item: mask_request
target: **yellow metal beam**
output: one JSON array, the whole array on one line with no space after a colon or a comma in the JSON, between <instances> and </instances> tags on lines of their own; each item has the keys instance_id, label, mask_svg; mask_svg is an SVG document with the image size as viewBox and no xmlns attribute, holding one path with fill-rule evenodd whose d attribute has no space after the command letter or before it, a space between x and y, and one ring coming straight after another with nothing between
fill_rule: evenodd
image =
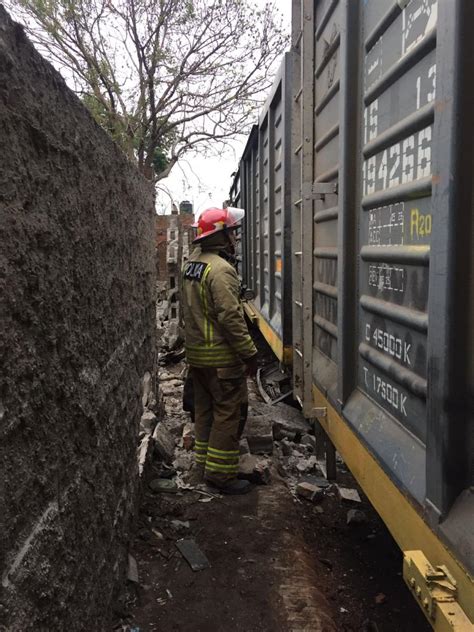
<instances>
[{"instance_id":1,"label":"yellow metal beam","mask_svg":"<svg viewBox=\"0 0 474 632\"><path fill-rule=\"evenodd\" d=\"M252 303L244 302L244 310L250 321L257 325L262 334L275 355L282 364L289 365L292 363L292 348L284 345L277 333L270 326L265 319Z\"/></svg>"},{"instance_id":2,"label":"yellow metal beam","mask_svg":"<svg viewBox=\"0 0 474 632\"><path fill-rule=\"evenodd\" d=\"M458 603L457 584L447 568L441 565L434 568L429 562L422 551L404 551L403 574L405 581L413 596L418 602L429 622L437 632L472 632L474 627Z\"/></svg>"},{"instance_id":3,"label":"yellow metal beam","mask_svg":"<svg viewBox=\"0 0 474 632\"><path fill-rule=\"evenodd\" d=\"M457 601L469 621L469 630L474 630L474 580L451 552L436 535L422 518L408 499L396 486L371 454L328 401L317 387L313 386L313 395L314 407L327 408L327 415L319 420L333 443L386 525L402 551L422 551L432 566L444 565L457 583ZM446 621L441 625L441 615L433 628L438 632L445 630ZM460 632L466 630L465 626L451 628Z\"/></svg>"}]
</instances>

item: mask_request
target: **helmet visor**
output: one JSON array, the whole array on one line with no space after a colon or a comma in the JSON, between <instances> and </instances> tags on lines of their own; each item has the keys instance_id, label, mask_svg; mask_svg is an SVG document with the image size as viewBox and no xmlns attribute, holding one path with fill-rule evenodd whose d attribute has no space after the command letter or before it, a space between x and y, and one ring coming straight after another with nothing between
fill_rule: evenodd
<instances>
[{"instance_id":1,"label":"helmet visor","mask_svg":"<svg viewBox=\"0 0 474 632\"><path fill-rule=\"evenodd\" d=\"M232 207L227 207L228 221L227 225L229 228L235 226L242 221L245 216L245 210L240 208Z\"/></svg>"}]
</instances>

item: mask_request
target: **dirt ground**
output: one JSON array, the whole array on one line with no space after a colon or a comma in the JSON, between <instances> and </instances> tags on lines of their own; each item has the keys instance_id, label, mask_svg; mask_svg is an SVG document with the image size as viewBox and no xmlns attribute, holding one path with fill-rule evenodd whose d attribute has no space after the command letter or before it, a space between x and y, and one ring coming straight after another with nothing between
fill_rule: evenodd
<instances>
[{"instance_id":1,"label":"dirt ground","mask_svg":"<svg viewBox=\"0 0 474 632\"><path fill-rule=\"evenodd\" d=\"M255 486L251 493L240 497L221 496L204 485L171 493L152 491L149 483L169 471L155 455L144 476L142 501L137 532L132 552L138 568L138 582L129 582L118 622L114 621L113 630L132 632L428 632L431 628L403 582L401 553L382 522L340 459L337 465L337 482L325 488L323 499L315 504L295 494L295 485L305 474L321 475L317 465L311 465L313 447L303 445L303 436L277 441L275 431L282 413L287 421L296 410L283 406L282 412L263 403L254 382L249 382L249 417L245 435L250 424L258 424L255 415L269 415L274 437L273 455L266 457L271 473L271 484ZM176 444L173 465L181 482L184 469L192 462L192 452L186 452L181 437L182 427L191 419L181 408L183 362L162 368L162 393L164 397L161 423L174 435ZM177 548L177 540L193 538L210 565L199 572L192 570ZM257 337L260 366L271 368L274 358L262 339ZM358 489L361 503L341 501L336 485ZM350 509L362 510L364 518L360 524L347 523ZM310 465L310 471L299 471L303 462ZM301 424L302 417L297 412L296 425Z\"/></svg>"},{"instance_id":2,"label":"dirt ground","mask_svg":"<svg viewBox=\"0 0 474 632\"><path fill-rule=\"evenodd\" d=\"M293 499L281 478L274 478L270 486L260 486L247 496L218 498L202 504L197 494L186 492L181 496L147 494L142 509L142 526L135 543L134 554L138 563L140 583L136 591L136 602L132 609L129 630L201 632L226 631L267 632L335 630L339 631L420 632L431 629L406 588L400 574L402 559L399 551L384 526L365 500L362 505L369 520L367 524L356 526L346 524L347 509L336 496L327 496L321 506L323 513L307 501ZM176 549L175 540L189 536L194 537L210 563L210 567L194 573ZM171 520L189 521L190 527L172 526ZM160 540L152 530L152 526L165 537Z\"/></svg>"},{"instance_id":3,"label":"dirt ground","mask_svg":"<svg viewBox=\"0 0 474 632\"><path fill-rule=\"evenodd\" d=\"M426 632L431 628L405 586L401 575L402 555L380 519L360 490L362 503L346 504L340 499L335 485L325 489L324 499L318 504L297 497L291 492L292 478L280 475L278 443L272 461L272 482L268 485L256 486L251 493L240 497L226 497L193 490L180 490L176 493L153 493L147 485L143 495L138 531L132 552L138 567L139 583L129 583L128 596L120 621L113 629L131 632L301 632ZM194 572L177 549L176 540L193 537L209 562L209 568ZM339 464L337 482L347 487L357 487L354 480L343 464ZM367 519L363 524L347 524L347 513L351 508L362 509ZM148 481L162 473L161 464L155 461L148 475Z\"/></svg>"}]
</instances>

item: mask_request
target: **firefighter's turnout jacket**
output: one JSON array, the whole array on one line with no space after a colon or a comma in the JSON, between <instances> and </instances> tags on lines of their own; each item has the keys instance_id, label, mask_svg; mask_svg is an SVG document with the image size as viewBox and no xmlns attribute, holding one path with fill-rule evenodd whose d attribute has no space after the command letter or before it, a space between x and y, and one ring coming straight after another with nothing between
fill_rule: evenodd
<instances>
[{"instance_id":1,"label":"firefighter's turnout jacket","mask_svg":"<svg viewBox=\"0 0 474 632\"><path fill-rule=\"evenodd\" d=\"M240 286L237 274L232 265L218 254L225 244L222 235L215 235L211 239L221 245L210 246L208 238L204 251L201 246L196 247L183 270L183 308L186 342L186 356L191 369L191 375L194 386L195 430L195 453L196 465L203 468L205 479L223 484L237 476L239 459L239 429L241 408L247 399L247 391L244 362L256 354L256 349L248 332L240 299Z\"/></svg>"},{"instance_id":2,"label":"firefighter's turnout jacket","mask_svg":"<svg viewBox=\"0 0 474 632\"><path fill-rule=\"evenodd\" d=\"M242 364L258 352L248 332L240 299L240 283L234 267L217 253L223 246L202 250L201 246L197 246L192 253L191 257L186 263L183 270L183 310L186 334L186 355L189 365L196 367L228 367Z\"/></svg>"}]
</instances>

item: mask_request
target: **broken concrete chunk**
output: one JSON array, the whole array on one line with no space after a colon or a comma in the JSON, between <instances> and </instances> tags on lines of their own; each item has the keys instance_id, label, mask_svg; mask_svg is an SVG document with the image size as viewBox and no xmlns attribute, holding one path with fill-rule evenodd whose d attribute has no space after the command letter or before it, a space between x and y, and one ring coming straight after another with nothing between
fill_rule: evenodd
<instances>
[{"instance_id":1,"label":"broken concrete chunk","mask_svg":"<svg viewBox=\"0 0 474 632\"><path fill-rule=\"evenodd\" d=\"M256 484L261 484L268 485L271 481L271 474L270 465L268 461L263 461L258 463L254 471L254 477L253 481Z\"/></svg>"},{"instance_id":2,"label":"broken concrete chunk","mask_svg":"<svg viewBox=\"0 0 474 632\"><path fill-rule=\"evenodd\" d=\"M143 377L142 382L142 407L145 408L147 407L149 396L151 392L152 386L152 377L150 373L146 372Z\"/></svg>"},{"instance_id":3,"label":"broken concrete chunk","mask_svg":"<svg viewBox=\"0 0 474 632\"><path fill-rule=\"evenodd\" d=\"M209 563L206 557L199 547L194 539L181 539L176 542L176 546L193 571L199 571L209 567Z\"/></svg>"},{"instance_id":4,"label":"broken concrete chunk","mask_svg":"<svg viewBox=\"0 0 474 632\"><path fill-rule=\"evenodd\" d=\"M148 465L151 461L152 454L153 450L153 442L150 434L146 434L141 440L138 449L137 454L139 475L140 479L142 477Z\"/></svg>"},{"instance_id":5,"label":"broken concrete chunk","mask_svg":"<svg viewBox=\"0 0 474 632\"><path fill-rule=\"evenodd\" d=\"M324 495L323 490L316 486L306 482L302 482L297 484L296 490L297 494L302 497L313 502L317 502L323 499Z\"/></svg>"},{"instance_id":6,"label":"broken concrete chunk","mask_svg":"<svg viewBox=\"0 0 474 632\"><path fill-rule=\"evenodd\" d=\"M283 403L279 403L269 409L272 415L274 420L279 423L287 430L301 435L306 434L310 431L311 425L303 416L301 411L289 405Z\"/></svg>"},{"instance_id":7,"label":"broken concrete chunk","mask_svg":"<svg viewBox=\"0 0 474 632\"><path fill-rule=\"evenodd\" d=\"M174 350L182 344L182 339L180 335L178 322L170 322L168 329L168 346L170 350Z\"/></svg>"},{"instance_id":8,"label":"broken concrete chunk","mask_svg":"<svg viewBox=\"0 0 474 632\"><path fill-rule=\"evenodd\" d=\"M331 483L325 478L320 476L308 475L301 477L301 482L308 482L314 485L323 489L326 488L330 487Z\"/></svg>"},{"instance_id":9,"label":"broken concrete chunk","mask_svg":"<svg viewBox=\"0 0 474 632\"><path fill-rule=\"evenodd\" d=\"M183 416L182 401L179 399L172 397L166 397L164 404L164 411L167 417L171 417L175 416L179 417L182 422ZM183 421L181 427L185 424ZM181 433L181 428L180 432Z\"/></svg>"},{"instance_id":10,"label":"broken concrete chunk","mask_svg":"<svg viewBox=\"0 0 474 632\"><path fill-rule=\"evenodd\" d=\"M245 429L245 438L247 439L250 451L253 454L273 454L273 437L272 424L271 420L265 416L261 416L249 415Z\"/></svg>"},{"instance_id":11,"label":"broken concrete chunk","mask_svg":"<svg viewBox=\"0 0 474 632\"><path fill-rule=\"evenodd\" d=\"M249 400L249 415L254 416L259 416L266 415L270 413L272 409L269 405L263 402L256 399L251 399L253 400Z\"/></svg>"},{"instance_id":12,"label":"broken concrete chunk","mask_svg":"<svg viewBox=\"0 0 474 632\"><path fill-rule=\"evenodd\" d=\"M256 400L249 401L249 411L250 411L248 424L251 424L254 417L263 418L272 425L272 432L276 440L281 440L286 438L292 441L304 434L306 434L310 431L311 427L309 423L302 415L301 411L286 404L280 403L273 406Z\"/></svg>"},{"instance_id":13,"label":"broken concrete chunk","mask_svg":"<svg viewBox=\"0 0 474 632\"><path fill-rule=\"evenodd\" d=\"M281 441L286 439L294 443L299 437L298 433L292 431L287 429L279 422L275 421L273 424L273 435L275 440Z\"/></svg>"},{"instance_id":14,"label":"broken concrete chunk","mask_svg":"<svg viewBox=\"0 0 474 632\"><path fill-rule=\"evenodd\" d=\"M362 511L357 509L350 509L347 514L347 524L363 524L367 523L367 518L366 514Z\"/></svg>"},{"instance_id":15,"label":"broken concrete chunk","mask_svg":"<svg viewBox=\"0 0 474 632\"><path fill-rule=\"evenodd\" d=\"M312 435L306 434L301 437L300 443L308 447L314 452L316 451L316 438Z\"/></svg>"},{"instance_id":16,"label":"broken concrete chunk","mask_svg":"<svg viewBox=\"0 0 474 632\"><path fill-rule=\"evenodd\" d=\"M350 488L341 487L337 486L338 492L341 500L351 502L355 502L360 503L361 501L360 495L356 489Z\"/></svg>"},{"instance_id":17,"label":"broken concrete chunk","mask_svg":"<svg viewBox=\"0 0 474 632\"><path fill-rule=\"evenodd\" d=\"M148 434L152 434L157 423L157 418L155 414L151 411L148 410L143 413L141 417L140 424L141 428Z\"/></svg>"},{"instance_id":18,"label":"broken concrete chunk","mask_svg":"<svg viewBox=\"0 0 474 632\"><path fill-rule=\"evenodd\" d=\"M169 463L172 461L174 455L175 443L173 436L161 422L156 427L153 434L153 438L155 442L155 450L164 462Z\"/></svg>"},{"instance_id":19,"label":"broken concrete chunk","mask_svg":"<svg viewBox=\"0 0 474 632\"><path fill-rule=\"evenodd\" d=\"M192 423L189 422L184 425L182 432L183 446L186 451L193 450L195 437L194 436L194 428Z\"/></svg>"},{"instance_id":20,"label":"broken concrete chunk","mask_svg":"<svg viewBox=\"0 0 474 632\"><path fill-rule=\"evenodd\" d=\"M177 376L172 373L170 373L166 371L163 371L159 373L159 379L160 383L167 381L174 380L178 379Z\"/></svg>"},{"instance_id":21,"label":"broken concrete chunk","mask_svg":"<svg viewBox=\"0 0 474 632\"><path fill-rule=\"evenodd\" d=\"M146 408L151 411L155 413L159 410L159 403L157 399L153 390L152 389L149 394Z\"/></svg>"},{"instance_id":22,"label":"broken concrete chunk","mask_svg":"<svg viewBox=\"0 0 474 632\"><path fill-rule=\"evenodd\" d=\"M177 414L174 412L173 414L169 414L165 416L166 421L165 425L167 429L174 437L178 437L180 442L182 443L182 433L186 422L183 418L183 413Z\"/></svg>"},{"instance_id":23,"label":"broken concrete chunk","mask_svg":"<svg viewBox=\"0 0 474 632\"><path fill-rule=\"evenodd\" d=\"M257 454L268 455L273 453L273 439L272 435L268 435L264 436L258 436L248 437L248 441L250 452L253 454Z\"/></svg>"},{"instance_id":24,"label":"broken concrete chunk","mask_svg":"<svg viewBox=\"0 0 474 632\"><path fill-rule=\"evenodd\" d=\"M317 460L315 456L311 456L307 459L300 459L296 465L296 468L299 472L304 473L314 470L317 464Z\"/></svg>"},{"instance_id":25,"label":"broken concrete chunk","mask_svg":"<svg viewBox=\"0 0 474 632\"><path fill-rule=\"evenodd\" d=\"M165 397L175 396L179 393L178 389L182 388L183 385L181 381L171 380L173 381L165 382L161 387L161 391Z\"/></svg>"},{"instance_id":26,"label":"broken concrete chunk","mask_svg":"<svg viewBox=\"0 0 474 632\"><path fill-rule=\"evenodd\" d=\"M281 446L282 452L284 456L291 456L293 452L293 448L290 443L287 439L283 439L281 442Z\"/></svg>"},{"instance_id":27,"label":"broken concrete chunk","mask_svg":"<svg viewBox=\"0 0 474 632\"><path fill-rule=\"evenodd\" d=\"M182 452L173 460L173 465L178 471L185 472L189 471L192 467L194 463L194 454L191 452Z\"/></svg>"},{"instance_id":28,"label":"broken concrete chunk","mask_svg":"<svg viewBox=\"0 0 474 632\"><path fill-rule=\"evenodd\" d=\"M138 572L137 562L133 556L129 554L128 557L128 564L127 577L128 581L135 583L139 583Z\"/></svg>"},{"instance_id":29,"label":"broken concrete chunk","mask_svg":"<svg viewBox=\"0 0 474 632\"><path fill-rule=\"evenodd\" d=\"M258 463L258 456L250 454L246 454L240 456L239 463L239 473L246 474L251 474Z\"/></svg>"},{"instance_id":30,"label":"broken concrete chunk","mask_svg":"<svg viewBox=\"0 0 474 632\"><path fill-rule=\"evenodd\" d=\"M151 481L149 484L150 489L155 492L166 493L177 493L178 489L177 484L172 480L159 478Z\"/></svg>"},{"instance_id":31,"label":"broken concrete chunk","mask_svg":"<svg viewBox=\"0 0 474 632\"><path fill-rule=\"evenodd\" d=\"M254 455L250 454L241 456L239 464L239 478L247 480L255 484L269 484L271 478L270 465L268 461L260 459Z\"/></svg>"},{"instance_id":32,"label":"broken concrete chunk","mask_svg":"<svg viewBox=\"0 0 474 632\"><path fill-rule=\"evenodd\" d=\"M173 528L178 529L189 529L190 525L189 521L183 521L176 519L175 520L171 520L171 524Z\"/></svg>"}]
</instances>

